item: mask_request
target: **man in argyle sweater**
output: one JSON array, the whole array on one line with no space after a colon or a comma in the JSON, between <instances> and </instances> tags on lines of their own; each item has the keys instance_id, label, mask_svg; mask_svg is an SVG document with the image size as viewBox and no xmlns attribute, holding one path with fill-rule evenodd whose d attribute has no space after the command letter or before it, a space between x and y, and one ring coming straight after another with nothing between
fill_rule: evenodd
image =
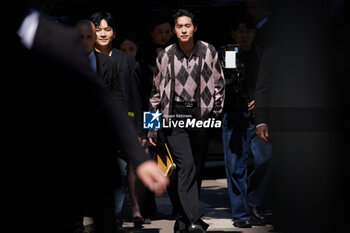
<instances>
[{"instance_id":1,"label":"man in argyle sweater","mask_svg":"<svg viewBox=\"0 0 350 233\"><path fill-rule=\"evenodd\" d=\"M166 122L180 116L188 116L193 119L204 120L217 117L222 112L224 97L224 78L216 49L208 43L194 39L194 34L197 28L193 14L185 10L179 10L173 15L174 31L179 41L167 47L159 53L156 62L152 91L150 99L150 110L155 111L159 110ZM209 226L200 219L198 203L201 179L200 171L204 164L204 156L207 152L208 146L208 137L207 130L203 128L186 128L174 127L162 131L171 149L177 167L171 178L172 182L170 186L172 197L177 214L177 219L174 226L174 232L205 232ZM148 134L151 144L155 145L157 134L156 130L150 130Z\"/></svg>"}]
</instances>

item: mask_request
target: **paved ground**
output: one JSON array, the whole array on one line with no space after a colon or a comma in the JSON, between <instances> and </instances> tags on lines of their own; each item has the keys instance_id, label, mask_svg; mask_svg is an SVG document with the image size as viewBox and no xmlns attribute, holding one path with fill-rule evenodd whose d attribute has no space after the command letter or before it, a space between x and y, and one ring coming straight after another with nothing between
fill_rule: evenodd
<instances>
[{"instance_id":1,"label":"paved ground","mask_svg":"<svg viewBox=\"0 0 350 233\"><path fill-rule=\"evenodd\" d=\"M208 232L218 233L222 232L241 233L267 233L273 230L273 226L255 226L246 229L233 227L231 218L230 207L228 196L226 178L224 178L224 167L219 163L211 165L216 167L214 170L209 167L206 166L208 170L211 169L211 173L208 173L203 181L200 202L200 212L205 215L201 218L209 224ZM142 228L135 228L130 216L125 216L125 221L123 225L123 229L131 233L137 233L141 232L152 233L172 233L175 220L171 216L171 202L166 192L161 196L156 198L157 208L157 213L151 224L144 224ZM130 212L131 203L129 198L127 197L124 207L126 215ZM86 220L86 224L90 221Z\"/></svg>"},{"instance_id":2,"label":"paved ground","mask_svg":"<svg viewBox=\"0 0 350 233\"><path fill-rule=\"evenodd\" d=\"M200 210L204 215L203 220L209 224L208 232L215 232L217 233L222 232L245 233L266 233L273 229L271 226L255 226L250 229L233 228L229 206L229 201L227 191L227 185L225 177L220 179L203 180L203 181L200 205ZM158 212L156 217L150 225L143 225L144 229L135 229L132 222L125 222L123 226L127 231L132 232L164 233L169 233L173 232L174 221L171 217L171 207L170 200L166 192L163 196L156 198Z\"/></svg>"}]
</instances>

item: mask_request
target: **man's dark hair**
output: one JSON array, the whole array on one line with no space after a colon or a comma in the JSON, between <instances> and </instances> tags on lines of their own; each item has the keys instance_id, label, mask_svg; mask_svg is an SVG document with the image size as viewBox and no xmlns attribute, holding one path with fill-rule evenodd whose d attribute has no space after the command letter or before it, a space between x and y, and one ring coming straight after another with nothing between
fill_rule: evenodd
<instances>
[{"instance_id":1,"label":"man's dark hair","mask_svg":"<svg viewBox=\"0 0 350 233\"><path fill-rule=\"evenodd\" d=\"M239 29L239 27L241 24L245 24L248 29L256 29L256 25L255 21L253 17L247 13L243 12L245 13L240 13L235 15L235 16L231 18L230 23L230 29L235 30Z\"/></svg>"},{"instance_id":2,"label":"man's dark hair","mask_svg":"<svg viewBox=\"0 0 350 233\"><path fill-rule=\"evenodd\" d=\"M191 18L192 22L192 23L195 27L197 25L197 21L194 15L194 14L189 11L185 9L178 9L172 16L173 21L173 25L171 26L174 26L176 22L177 18L184 16L186 16L190 18Z\"/></svg>"},{"instance_id":3,"label":"man's dark hair","mask_svg":"<svg viewBox=\"0 0 350 233\"><path fill-rule=\"evenodd\" d=\"M171 19L168 14L162 13L158 13L160 14L152 15L151 14L149 21L147 29L150 31L153 31L156 26L162 24L169 23L171 26Z\"/></svg>"},{"instance_id":4,"label":"man's dark hair","mask_svg":"<svg viewBox=\"0 0 350 233\"><path fill-rule=\"evenodd\" d=\"M106 20L107 24L112 27L113 31L116 31L116 23L115 19L112 15L111 13L107 12L99 11L101 12L97 12L93 14L92 14L90 18L92 22L93 22L96 27L98 27L103 19Z\"/></svg>"},{"instance_id":5,"label":"man's dark hair","mask_svg":"<svg viewBox=\"0 0 350 233\"><path fill-rule=\"evenodd\" d=\"M118 37L116 41L116 44L119 49L120 45L120 44L126 40L129 40L133 42L138 48L139 46L139 40L137 34L133 31L125 31L121 33Z\"/></svg>"}]
</instances>

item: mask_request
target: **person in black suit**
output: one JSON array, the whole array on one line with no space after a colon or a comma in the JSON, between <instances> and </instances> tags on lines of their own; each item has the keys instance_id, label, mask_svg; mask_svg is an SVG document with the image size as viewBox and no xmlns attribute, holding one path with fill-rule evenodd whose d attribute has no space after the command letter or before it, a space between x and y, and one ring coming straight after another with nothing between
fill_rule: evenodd
<instances>
[{"instance_id":1,"label":"person in black suit","mask_svg":"<svg viewBox=\"0 0 350 233\"><path fill-rule=\"evenodd\" d=\"M36 11L32 11L21 24L17 24L19 40L15 35L11 35L15 59L8 60L7 68L15 78L10 81L17 88L11 95L14 116L9 140L12 146L11 155L17 158L12 171L18 175L14 182L18 187L13 189L15 217L25 225L30 226L37 232L82 232L82 213L84 202L92 198L97 201L94 218L97 232L115 232L114 203L114 190L119 185L115 178L118 174L115 164L115 154L119 145L124 152L126 157L134 163L138 175L148 188L154 190L158 195L163 192L168 181L160 172L155 163L146 156L138 142L134 127L129 121L121 99L113 95L98 81L98 77L92 70L76 30L51 21ZM88 186L93 188L85 192Z\"/></svg>"},{"instance_id":2,"label":"person in black suit","mask_svg":"<svg viewBox=\"0 0 350 233\"><path fill-rule=\"evenodd\" d=\"M141 93L140 88L141 71L139 65L129 56L124 52L116 48L112 48L112 43L115 37L116 27L114 17L108 12L97 12L91 15L90 20L94 23L96 30L96 34L95 49L96 51L109 56L113 59L116 65L116 71L118 76L120 88L128 110L128 115L132 117L136 125L136 129L138 134L139 140L145 143L146 137L142 125L142 105L140 93ZM116 84L114 84L109 87L113 89Z\"/></svg>"},{"instance_id":3,"label":"person in black suit","mask_svg":"<svg viewBox=\"0 0 350 233\"><path fill-rule=\"evenodd\" d=\"M141 73L139 63L134 60L124 52L116 48L112 48L112 43L115 38L116 27L114 18L110 12L97 12L91 15L91 20L94 24L96 28L96 35L95 50L102 54L110 56L113 61L114 61L117 72L118 79L123 98L125 101L128 111L129 116L133 119L138 135L139 140L142 146L145 144L146 140L144 131L142 125L142 113L141 86L140 87ZM151 221L148 217L145 221L138 211L133 211L134 222L139 225L145 223L149 224ZM132 164L128 164L128 172L134 174L134 167ZM123 193L117 198L123 201ZM116 85L111 85L112 89Z\"/></svg>"},{"instance_id":4,"label":"person in black suit","mask_svg":"<svg viewBox=\"0 0 350 233\"><path fill-rule=\"evenodd\" d=\"M96 37L94 24L89 20L83 19L76 24L76 28L79 32L82 38L85 50L90 60L90 64L93 69L98 75L99 80L115 95L123 99L122 92L120 87L119 80L116 70L117 70L117 65L115 64L115 60L113 60L107 55L97 52L94 48L95 41ZM126 185L127 173L127 160L119 150L116 158L120 173L119 178L119 183L121 184L116 191L115 209L116 219L118 229L122 228L122 221L121 212L124 200L124 195L126 191L127 183ZM90 211L88 206L86 214L88 216L92 215ZM126 106L123 107L127 110Z\"/></svg>"},{"instance_id":5,"label":"person in black suit","mask_svg":"<svg viewBox=\"0 0 350 233\"><path fill-rule=\"evenodd\" d=\"M278 40L278 44L265 50L261 60L256 90L256 105L255 118L258 123L266 123L265 129L258 136L273 143L274 162L272 178L273 224L277 232L291 232L295 233L314 232L341 232L348 227L345 224L349 216L347 203L348 195L345 190L345 179L347 171L347 141L345 124L347 116L343 111L347 101L343 94L347 87L342 81L345 65L344 55L348 56L347 46L349 37L344 29L347 21L338 22L317 16L328 14L327 7L324 2L314 1L301 2L289 1L276 1L275 11L278 15L278 31L275 36ZM299 35L303 35L303 40L298 40Z\"/></svg>"},{"instance_id":6,"label":"person in black suit","mask_svg":"<svg viewBox=\"0 0 350 233\"><path fill-rule=\"evenodd\" d=\"M269 141L269 127L268 127L270 119L269 118L269 106L274 82L273 80L275 76L275 72L273 63L275 62L276 53L277 51L277 47L271 47L266 49L264 53L259 72L259 79L258 77L255 91L256 99L255 101L257 106L254 113L254 118L256 122L256 133L258 137L265 141Z\"/></svg>"},{"instance_id":7,"label":"person in black suit","mask_svg":"<svg viewBox=\"0 0 350 233\"><path fill-rule=\"evenodd\" d=\"M248 13L255 19L256 23L256 34L254 40L254 42L259 48L264 49L271 46L273 42L273 39L274 35L272 31L273 30L272 25L269 9L269 7L268 0L245 0L245 6Z\"/></svg>"},{"instance_id":8,"label":"person in black suit","mask_svg":"<svg viewBox=\"0 0 350 233\"><path fill-rule=\"evenodd\" d=\"M84 19L79 21L76 25L76 29L77 29L81 36L85 51L89 58L90 64L92 69L97 73L100 80L107 86L109 86L110 82L117 82L117 79L115 69L116 69L109 56L102 54L98 52L94 49L95 39L96 41L95 27L91 20ZM115 88L109 88L114 91L118 95L117 93L121 92L121 88L118 91L119 85L115 85ZM112 79L116 79L115 81Z\"/></svg>"}]
</instances>

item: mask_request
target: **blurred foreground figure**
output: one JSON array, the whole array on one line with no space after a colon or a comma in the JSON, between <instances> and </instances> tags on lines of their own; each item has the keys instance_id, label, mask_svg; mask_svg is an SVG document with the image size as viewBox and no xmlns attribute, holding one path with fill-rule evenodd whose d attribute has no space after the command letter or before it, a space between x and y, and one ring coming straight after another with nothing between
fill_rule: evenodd
<instances>
[{"instance_id":1,"label":"blurred foreground figure","mask_svg":"<svg viewBox=\"0 0 350 233\"><path fill-rule=\"evenodd\" d=\"M165 190L168 181L160 172L156 164L148 159L138 141L134 127L128 119L120 97L111 95L98 79L97 74L93 72L77 31L49 20L36 11L32 11L24 18L16 22L17 33L20 39L12 34L11 40L16 58L9 62L7 68L12 71L13 83L17 88L12 97L15 115L12 130L9 136L13 154L16 159L13 171L19 176L14 182L18 188L12 189L13 193L15 218L36 232L82 232L83 208L85 201L96 200L94 220L97 232L116 232L114 212L114 191L119 185L115 177L119 174L115 159L116 152L119 146L135 165L137 174L147 187L159 195Z\"/></svg>"}]
</instances>

